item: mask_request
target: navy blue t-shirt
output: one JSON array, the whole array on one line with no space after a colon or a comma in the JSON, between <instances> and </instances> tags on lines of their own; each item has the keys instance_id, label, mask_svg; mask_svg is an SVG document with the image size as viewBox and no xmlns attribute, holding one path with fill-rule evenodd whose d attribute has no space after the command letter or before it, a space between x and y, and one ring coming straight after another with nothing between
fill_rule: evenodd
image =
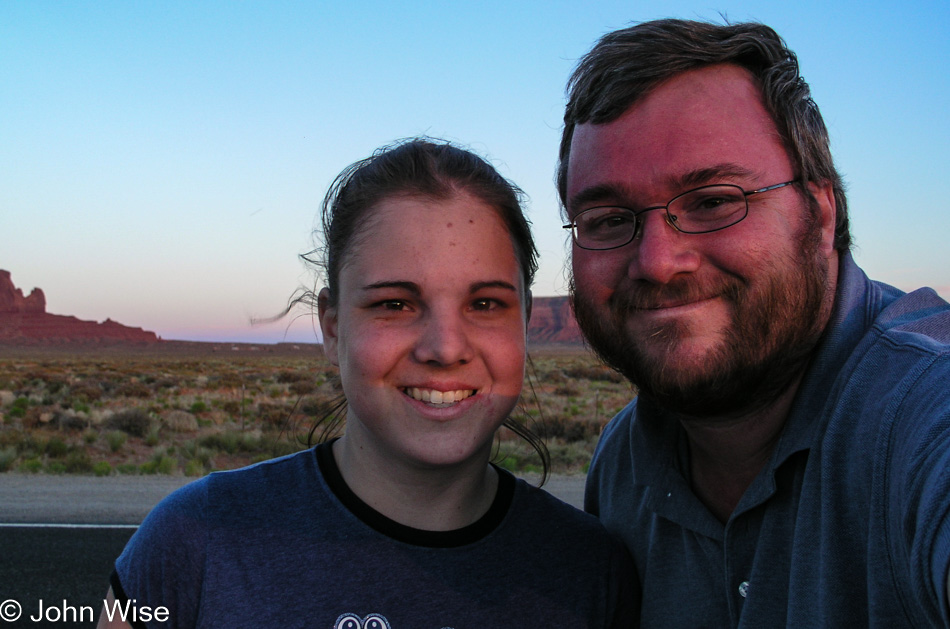
<instances>
[{"instance_id":1,"label":"navy blue t-shirt","mask_svg":"<svg viewBox=\"0 0 950 629\"><path fill-rule=\"evenodd\" d=\"M633 627L639 604L629 554L595 519L500 470L499 490L491 509L478 521L458 531L430 532L403 526L374 511L347 488L336 467L328 444L317 448L234 471L214 473L173 493L152 511L117 561L112 588L120 600L133 599L139 605L168 607L171 617L167 623L148 623L149 627L308 627L326 629L436 629Z\"/></svg>"}]
</instances>

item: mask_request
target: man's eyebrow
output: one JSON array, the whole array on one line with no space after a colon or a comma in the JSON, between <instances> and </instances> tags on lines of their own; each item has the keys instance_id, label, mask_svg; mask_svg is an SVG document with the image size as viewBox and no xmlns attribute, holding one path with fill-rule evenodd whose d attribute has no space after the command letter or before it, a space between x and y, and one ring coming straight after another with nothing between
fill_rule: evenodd
<instances>
[{"instance_id":1,"label":"man's eyebrow","mask_svg":"<svg viewBox=\"0 0 950 629\"><path fill-rule=\"evenodd\" d=\"M696 187L711 184L723 183L723 180L731 180L748 178L757 175L756 171L735 163L721 163L687 172L681 175L670 177L667 181L675 188L680 188L684 191Z\"/></svg>"},{"instance_id":2,"label":"man's eyebrow","mask_svg":"<svg viewBox=\"0 0 950 629\"><path fill-rule=\"evenodd\" d=\"M576 208L594 203L616 203L620 199L627 198L626 187L620 184L608 183L603 183L583 189L569 199L567 208L569 214L573 213Z\"/></svg>"},{"instance_id":3,"label":"man's eyebrow","mask_svg":"<svg viewBox=\"0 0 950 629\"><path fill-rule=\"evenodd\" d=\"M696 187L724 182L723 180L745 179L760 174L737 163L725 162L707 167L700 168L667 177L665 183L671 190L677 190L681 193ZM605 182L583 189L569 199L568 208L568 215L575 213L577 208L594 203L626 205L637 195L632 187L622 182Z\"/></svg>"}]
</instances>

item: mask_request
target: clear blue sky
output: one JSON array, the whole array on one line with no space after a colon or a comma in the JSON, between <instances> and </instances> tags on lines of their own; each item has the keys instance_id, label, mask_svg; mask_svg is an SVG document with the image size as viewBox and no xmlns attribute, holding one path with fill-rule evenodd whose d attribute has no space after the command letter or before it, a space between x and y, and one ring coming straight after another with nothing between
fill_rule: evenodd
<instances>
[{"instance_id":1,"label":"clear blue sky","mask_svg":"<svg viewBox=\"0 0 950 629\"><path fill-rule=\"evenodd\" d=\"M836 160L849 185L857 258L870 274L906 290L928 284L950 298L950 189L946 186L950 165L950 1L887 2L641 1L580 3L573 1L433 3L213 2L61 2L0 0L0 264L25 291L42 286L51 312L100 321L107 317L175 339L252 341L316 340L308 319L252 328L247 319L279 312L291 292L309 277L295 255L310 249L313 221L327 185L343 167L396 139L420 133L443 137L474 147L525 190L543 259L535 295L564 294L566 246L553 181L566 77L599 35L634 22L661 17L763 21L779 31L799 56L803 72L830 128Z\"/></svg>"}]
</instances>

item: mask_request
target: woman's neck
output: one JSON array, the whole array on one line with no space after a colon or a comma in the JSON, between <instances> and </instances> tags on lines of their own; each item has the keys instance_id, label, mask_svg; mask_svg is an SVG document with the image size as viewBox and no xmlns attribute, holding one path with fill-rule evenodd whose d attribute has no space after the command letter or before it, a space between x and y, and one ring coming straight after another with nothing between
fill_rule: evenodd
<instances>
[{"instance_id":1,"label":"woman's neck","mask_svg":"<svg viewBox=\"0 0 950 629\"><path fill-rule=\"evenodd\" d=\"M332 450L335 461L346 484L353 493L372 508L393 521L416 529L436 531L448 531L460 529L475 522L488 512L497 493L498 476L493 467L481 461L449 468L434 468L414 467L378 454L370 448L361 447L345 435L333 443Z\"/></svg>"}]
</instances>

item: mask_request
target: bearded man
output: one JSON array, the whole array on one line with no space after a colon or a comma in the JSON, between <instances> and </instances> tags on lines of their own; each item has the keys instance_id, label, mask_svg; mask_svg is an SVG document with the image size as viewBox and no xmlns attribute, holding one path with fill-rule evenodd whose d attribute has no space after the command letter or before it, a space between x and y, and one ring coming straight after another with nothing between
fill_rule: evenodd
<instances>
[{"instance_id":1,"label":"bearded man","mask_svg":"<svg viewBox=\"0 0 950 629\"><path fill-rule=\"evenodd\" d=\"M558 172L558 189L572 234L572 297L576 316L593 350L637 387L640 393L604 430L588 475L585 506L625 540L635 559L642 588L642 626L700 627L950 626L950 306L928 288L908 294L869 279L852 260L846 196L831 156L826 128L792 53L773 30L761 24L720 25L664 19L609 33L583 58L570 80Z\"/></svg>"}]
</instances>

